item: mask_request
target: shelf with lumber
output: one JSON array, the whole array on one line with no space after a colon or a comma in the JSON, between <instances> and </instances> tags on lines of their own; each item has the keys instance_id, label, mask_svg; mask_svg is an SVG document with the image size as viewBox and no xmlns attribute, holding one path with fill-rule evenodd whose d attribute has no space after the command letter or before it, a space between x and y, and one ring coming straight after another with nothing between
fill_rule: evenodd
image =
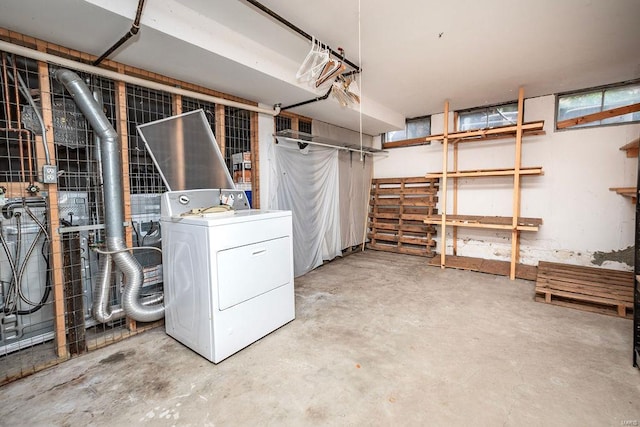
<instances>
[{"instance_id":1,"label":"shelf with lumber","mask_svg":"<svg viewBox=\"0 0 640 427\"><path fill-rule=\"evenodd\" d=\"M445 134L432 135L425 138L426 142L435 141L442 141L446 137L449 143L460 143L484 141L491 140L509 138L515 138L518 130L518 125L508 125L499 127L474 130L453 132ZM545 135L544 126L544 121L538 121L521 124L522 136Z\"/></svg>"},{"instance_id":2,"label":"shelf with lumber","mask_svg":"<svg viewBox=\"0 0 640 427\"><path fill-rule=\"evenodd\" d=\"M449 133L446 135L450 143L457 143L474 142L494 140L509 138L515 138L517 130L517 125L506 126L468 131L464 131ZM425 137L383 143L383 149L425 145L429 145L434 141L444 141L445 134L438 134ZM544 135L544 121L539 121L522 124L522 136Z\"/></svg>"},{"instance_id":3,"label":"shelf with lumber","mask_svg":"<svg viewBox=\"0 0 640 427\"><path fill-rule=\"evenodd\" d=\"M640 137L635 139L621 147L620 148L621 151L626 151L626 154L627 158L637 158L640 147Z\"/></svg>"},{"instance_id":4,"label":"shelf with lumber","mask_svg":"<svg viewBox=\"0 0 640 427\"><path fill-rule=\"evenodd\" d=\"M491 216L463 215L445 215L445 224L451 226L477 228L509 230L528 231L538 231L539 227L543 222L541 218L532 218L518 217L516 227L513 226L513 217ZM437 225L442 223L443 215L431 215L424 219L425 224L432 224Z\"/></svg>"},{"instance_id":5,"label":"shelf with lumber","mask_svg":"<svg viewBox=\"0 0 640 427\"><path fill-rule=\"evenodd\" d=\"M516 170L512 168L513 169L480 169L470 170L448 171L446 175L449 178L472 177L484 177L507 176L512 176L516 174ZM543 175L543 169L540 165L535 167L521 167L518 172L521 175ZM442 172L431 172L426 174L426 178L442 178L443 174Z\"/></svg>"},{"instance_id":6,"label":"shelf with lumber","mask_svg":"<svg viewBox=\"0 0 640 427\"><path fill-rule=\"evenodd\" d=\"M625 197L629 197L634 204L636 203L636 199L637 197L638 191L636 187L612 187L608 189L615 192L620 195Z\"/></svg>"}]
</instances>

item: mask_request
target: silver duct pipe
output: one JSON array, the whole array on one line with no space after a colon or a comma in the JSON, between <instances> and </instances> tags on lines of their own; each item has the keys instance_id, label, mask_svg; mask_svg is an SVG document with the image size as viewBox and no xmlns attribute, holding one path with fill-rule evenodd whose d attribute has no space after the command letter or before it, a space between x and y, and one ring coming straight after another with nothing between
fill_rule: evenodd
<instances>
[{"instance_id":1,"label":"silver duct pipe","mask_svg":"<svg viewBox=\"0 0 640 427\"><path fill-rule=\"evenodd\" d=\"M109 301L109 291L111 283L112 261L112 256L109 254L103 254L100 263L99 278L95 285L92 312L93 317L101 323L105 323L123 318L127 315L124 309L120 306L110 306ZM141 304L145 306L157 304L163 301L163 294L158 295L154 295L141 299Z\"/></svg>"},{"instance_id":2,"label":"silver duct pipe","mask_svg":"<svg viewBox=\"0 0 640 427\"><path fill-rule=\"evenodd\" d=\"M146 322L158 320L164 316L164 306L160 304L149 306L144 306L138 297L144 278L142 268L135 258L126 249L123 223L124 219L123 205L124 201L121 162L121 150L117 133L93 98L90 90L80 77L75 73L66 69L59 69L55 75L57 80L65 86L101 141L101 153L103 172L103 188L105 204L105 238L108 251L114 252L112 256L116 265L124 275L125 285L122 300L122 304L125 314L137 321ZM101 277L100 282L104 284L108 282ZM105 294L101 291L100 296Z\"/></svg>"}]
</instances>

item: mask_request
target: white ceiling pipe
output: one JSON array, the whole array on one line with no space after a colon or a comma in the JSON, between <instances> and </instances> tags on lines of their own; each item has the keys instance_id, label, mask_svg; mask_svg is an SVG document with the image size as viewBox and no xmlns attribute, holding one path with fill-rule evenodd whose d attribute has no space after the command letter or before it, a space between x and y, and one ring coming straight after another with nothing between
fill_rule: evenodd
<instances>
[{"instance_id":1,"label":"white ceiling pipe","mask_svg":"<svg viewBox=\"0 0 640 427\"><path fill-rule=\"evenodd\" d=\"M124 74L91 65L60 57L36 50L0 40L0 51L4 51L36 60L46 62L108 78L113 80L120 81L152 89L192 98L213 103L276 116L280 113L280 108L268 109L255 106L218 97L203 94L163 84Z\"/></svg>"}]
</instances>

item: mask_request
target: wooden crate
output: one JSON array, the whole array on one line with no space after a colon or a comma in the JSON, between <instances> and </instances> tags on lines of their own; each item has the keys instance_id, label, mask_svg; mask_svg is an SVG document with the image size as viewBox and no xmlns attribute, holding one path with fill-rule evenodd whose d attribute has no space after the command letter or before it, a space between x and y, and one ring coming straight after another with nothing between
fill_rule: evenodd
<instances>
[{"instance_id":1,"label":"wooden crate","mask_svg":"<svg viewBox=\"0 0 640 427\"><path fill-rule=\"evenodd\" d=\"M633 318L633 273L614 270L569 265L546 262L539 262L535 291L535 297L536 301L598 313L628 318Z\"/></svg>"},{"instance_id":2,"label":"wooden crate","mask_svg":"<svg viewBox=\"0 0 640 427\"><path fill-rule=\"evenodd\" d=\"M433 248L437 243L432 239L436 232L435 226L424 224L423 220L427 217L436 213L437 194L439 178L410 177L404 178L373 179L370 198L368 248L391 252L430 257L435 255Z\"/></svg>"}]
</instances>

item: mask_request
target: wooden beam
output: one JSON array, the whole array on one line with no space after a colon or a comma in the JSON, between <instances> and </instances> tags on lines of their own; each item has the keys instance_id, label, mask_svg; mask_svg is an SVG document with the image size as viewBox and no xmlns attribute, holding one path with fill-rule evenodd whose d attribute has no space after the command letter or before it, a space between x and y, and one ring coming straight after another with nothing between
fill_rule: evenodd
<instances>
[{"instance_id":1,"label":"wooden beam","mask_svg":"<svg viewBox=\"0 0 640 427\"><path fill-rule=\"evenodd\" d=\"M524 112L524 87L519 87L517 124L514 168L513 195L513 214L512 225L513 227L511 241L511 254L510 279L515 281L516 267L519 260L519 243L518 220L520 213L520 195L520 175L522 148L523 118Z\"/></svg>"},{"instance_id":2,"label":"wooden beam","mask_svg":"<svg viewBox=\"0 0 640 427\"><path fill-rule=\"evenodd\" d=\"M226 161L225 152L225 105L215 104L215 137L219 147L222 156Z\"/></svg>"},{"instance_id":3,"label":"wooden beam","mask_svg":"<svg viewBox=\"0 0 640 427\"><path fill-rule=\"evenodd\" d=\"M557 122L556 127L558 129L562 129L605 119L640 111L640 103L630 105L611 109L591 114L586 115Z\"/></svg>"},{"instance_id":4,"label":"wooden beam","mask_svg":"<svg viewBox=\"0 0 640 427\"><path fill-rule=\"evenodd\" d=\"M426 145L430 145L430 142L426 141L424 137L420 137L416 138L384 143L382 149L390 148L394 148L412 146Z\"/></svg>"},{"instance_id":5,"label":"wooden beam","mask_svg":"<svg viewBox=\"0 0 640 427\"><path fill-rule=\"evenodd\" d=\"M459 180L457 175L454 175L453 178L453 207L452 211L453 215L458 215L458 190ZM458 170L458 158L459 154L458 151L459 147L458 144L454 144L453 149L453 168L454 174L457 174ZM457 244L458 228L454 226L452 230L453 255L456 256L457 254L458 245ZM454 134L458 129L457 125L458 123L458 112L456 111L453 118L453 124Z\"/></svg>"},{"instance_id":6,"label":"wooden beam","mask_svg":"<svg viewBox=\"0 0 640 427\"><path fill-rule=\"evenodd\" d=\"M448 160L448 127L449 105L449 101L447 100L444 105L443 136L443 147L442 162L443 166L442 168L443 172L441 186L441 234L442 232L441 241L441 268L444 269L446 264L446 234L447 216L446 212L447 208L447 182Z\"/></svg>"},{"instance_id":7,"label":"wooden beam","mask_svg":"<svg viewBox=\"0 0 640 427\"><path fill-rule=\"evenodd\" d=\"M49 215L49 221L51 241L51 271L47 273L52 275L53 289L53 304L56 353L58 358L65 359L69 357L66 334L64 290L63 259L63 254L61 237L58 231L60 223L58 204L58 191L57 184L44 184L48 193ZM44 62L38 62L38 72L42 113L51 160L55 165L56 153L54 141L52 105L48 65ZM37 138L37 145L42 145L42 138ZM39 44L38 49L42 51L45 47Z\"/></svg>"},{"instance_id":8,"label":"wooden beam","mask_svg":"<svg viewBox=\"0 0 640 427\"><path fill-rule=\"evenodd\" d=\"M508 176L513 176L515 173L515 169L478 169L474 170L448 171L448 177L485 177ZM543 168L539 166L534 167L526 167L520 169L520 175L544 175ZM430 172L425 175L426 178L438 178L442 176L442 172Z\"/></svg>"},{"instance_id":9,"label":"wooden beam","mask_svg":"<svg viewBox=\"0 0 640 427\"><path fill-rule=\"evenodd\" d=\"M129 144L128 123L127 96L126 83L120 81L115 82L116 120L116 126L119 138L121 154L121 158L123 181L123 191L124 217L125 221L131 222L130 174L129 165ZM125 228L125 241L127 247L133 247L133 237L131 227ZM136 331L137 327L136 321L127 317L127 328L131 331ZM122 65L117 71L123 72ZM105 200L105 205L110 202Z\"/></svg>"},{"instance_id":10,"label":"wooden beam","mask_svg":"<svg viewBox=\"0 0 640 427\"><path fill-rule=\"evenodd\" d=\"M637 138L626 144L619 149L626 152L626 157L629 158L637 158L640 147L640 138Z\"/></svg>"}]
</instances>

